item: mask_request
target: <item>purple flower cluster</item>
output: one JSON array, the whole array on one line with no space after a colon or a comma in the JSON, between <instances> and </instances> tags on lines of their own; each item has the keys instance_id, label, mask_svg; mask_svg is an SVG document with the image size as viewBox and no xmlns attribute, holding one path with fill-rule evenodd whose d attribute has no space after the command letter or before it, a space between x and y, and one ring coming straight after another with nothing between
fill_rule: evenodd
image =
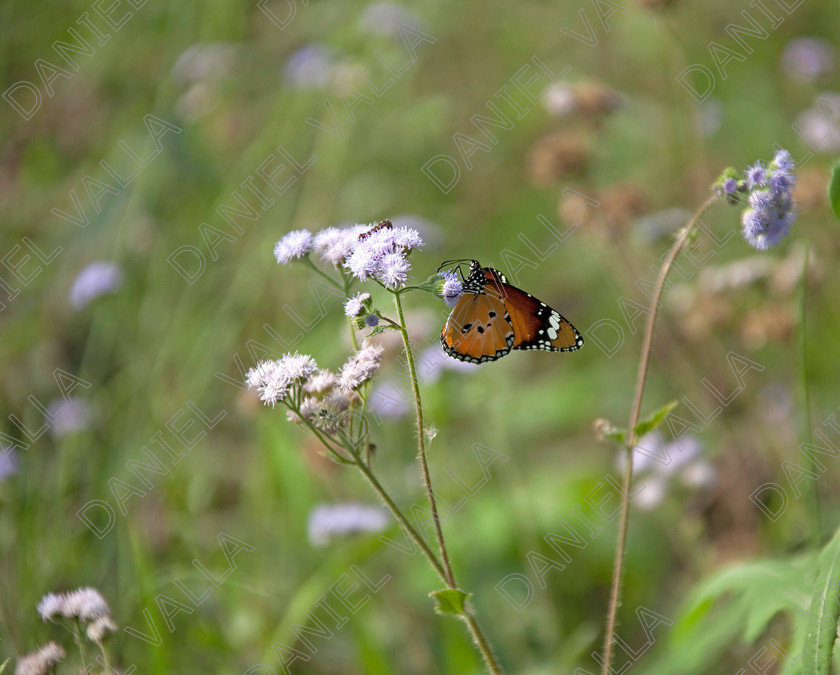
<instances>
[{"instance_id":1,"label":"purple flower cluster","mask_svg":"<svg viewBox=\"0 0 840 675\"><path fill-rule=\"evenodd\" d=\"M18 658L15 670L15 674L27 675L38 673L49 673L54 672L55 667L58 662L65 658L66 654L65 649L53 641L50 642L36 650Z\"/></svg>"},{"instance_id":2,"label":"purple flower cluster","mask_svg":"<svg viewBox=\"0 0 840 675\"><path fill-rule=\"evenodd\" d=\"M330 435L340 432L345 424L346 417L345 413L351 405L361 400L357 390L372 378L379 368L383 351L382 346L365 342L359 351L350 357L337 375L326 369L319 369L314 359L310 356L296 353L285 355L278 360L261 361L247 373L246 382L249 388L257 390L262 401L273 406L281 402L289 409L287 416L290 421L300 424L307 422Z\"/></svg>"},{"instance_id":3,"label":"purple flower cluster","mask_svg":"<svg viewBox=\"0 0 840 675\"><path fill-rule=\"evenodd\" d=\"M262 401L273 406L285 399L291 386L306 381L317 369L317 363L309 356L296 353L284 355L280 360L258 362L256 367L249 370L246 381L249 388L258 390Z\"/></svg>"},{"instance_id":4,"label":"purple flower cluster","mask_svg":"<svg viewBox=\"0 0 840 675\"><path fill-rule=\"evenodd\" d=\"M422 247L423 242L417 230L409 227L395 227L387 219L377 224L359 225L346 228L330 227L313 234L306 229L291 231L275 244L274 253L278 263L284 264L303 258L313 251L319 255L321 259L338 267L342 266L348 273L362 281L373 279L377 280L389 289L394 290L405 284L410 267L407 256L410 251Z\"/></svg>"},{"instance_id":5,"label":"purple flower cluster","mask_svg":"<svg viewBox=\"0 0 840 675\"><path fill-rule=\"evenodd\" d=\"M744 236L751 246L760 250L765 250L778 244L788 233L797 216L792 193L796 178L793 172L795 165L789 152L785 150L778 150L770 164L766 166L760 161L747 170L744 189L748 192L749 207L742 214L742 229ZM724 191L729 193L729 179L724 184Z\"/></svg>"},{"instance_id":6,"label":"purple flower cluster","mask_svg":"<svg viewBox=\"0 0 840 675\"><path fill-rule=\"evenodd\" d=\"M412 250L422 247L423 243L418 232L414 228L400 227L393 227L389 221L382 221L361 234L351 252L344 261L344 267L355 277L363 281L373 278L379 281L388 289L395 290L405 283L410 266L406 255Z\"/></svg>"}]
</instances>

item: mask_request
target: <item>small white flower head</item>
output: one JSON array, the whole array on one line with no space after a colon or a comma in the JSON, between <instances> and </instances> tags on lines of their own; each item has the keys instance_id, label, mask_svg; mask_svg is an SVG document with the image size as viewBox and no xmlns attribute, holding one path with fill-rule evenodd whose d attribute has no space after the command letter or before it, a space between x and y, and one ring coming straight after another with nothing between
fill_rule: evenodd
<instances>
[{"instance_id":1,"label":"small white flower head","mask_svg":"<svg viewBox=\"0 0 840 675\"><path fill-rule=\"evenodd\" d=\"M284 355L280 360L259 362L255 368L250 369L247 375L246 382L249 388L257 390L264 403L273 405L284 400L287 395L290 386L305 382L317 369L317 364L311 356L295 353Z\"/></svg>"},{"instance_id":2,"label":"small white flower head","mask_svg":"<svg viewBox=\"0 0 840 675\"><path fill-rule=\"evenodd\" d=\"M74 309L80 309L95 299L103 295L115 293L121 286L123 282L123 272L115 263L107 261L96 261L83 268L74 281L70 293L70 303Z\"/></svg>"},{"instance_id":3,"label":"small white flower head","mask_svg":"<svg viewBox=\"0 0 840 675\"><path fill-rule=\"evenodd\" d=\"M246 381L249 388L257 390L262 401L273 406L285 398L291 382L287 374L280 366L280 361L260 361L256 367L249 370Z\"/></svg>"},{"instance_id":4,"label":"small white flower head","mask_svg":"<svg viewBox=\"0 0 840 675\"><path fill-rule=\"evenodd\" d=\"M360 314L364 308L365 303L369 301L371 297L369 293L361 292L354 295L354 296L346 301L344 307L345 315L351 318L356 317Z\"/></svg>"},{"instance_id":5,"label":"small white flower head","mask_svg":"<svg viewBox=\"0 0 840 675\"><path fill-rule=\"evenodd\" d=\"M15 670L15 675L45 675L54 672L55 665L66 656L65 649L52 641L35 651L23 656L18 659Z\"/></svg>"},{"instance_id":6,"label":"small white flower head","mask_svg":"<svg viewBox=\"0 0 840 675\"><path fill-rule=\"evenodd\" d=\"M418 231L415 229L407 227L395 227L393 230L393 240L396 246L404 249L408 251L421 248L423 245L423 241Z\"/></svg>"},{"instance_id":7,"label":"small white flower head","mask_svg":"<svg viewBox=\"0 0 840 675\"><path fill-rule=\"evenodd\" d=\"M358 533L375 533L380 532L388 526L389 520L388 515L382 508L354 503L342 503L344 504L322 505L317 507L309 514L308 529L310 542L317 546L327 545L333 537Z\"/></svg>"},{"instance_id":8,"label":"small white flower head","mask_svg":"<svg viewBox=\"0 0 840 675\"><path fill-rule=\"evenodd\" d=\"M363 281L374 277L388 288L394 290L405 283L410 266L406 257L411 250L422 247L423 242L417 230L409 227L394 227L390 221L384 220L377 224L371 225L358 236L356 245L344 264L353 276Z\"/></svg>"},{"instance_id":9,"label":"small white flower head","mask_svg":"<svg viewBox=\"0 0 840 675\"><path fill-rule=\"evenodd\" d=\"M322 369L308 379L303 386L304 392L317 396L322 396L329 392L336 387L338 381L335 374L328 370Z\"/></svg>"},{"instance_id":10,"label":"small white flower head","mask_svg":"<svg viewBox=\"0 0 840 675\"><path fill-rule=\"evenodd\" d=\"M88 626L86 630L86 637L93 642L101 644L102 641L108 633L112 633L117 630L117 626L113 621L109 615L103 615L93 620Z\"/></svg>"},{"instance_id":11,"label":"small white flower head","mask_svg":"<svg viewBox=\"0 0 840 675\"><path fill-rule=\"evenodd\" d=\"M405 283L410 266L406 258L404 252L396 252L386 253L381 259L377 276L384 285L388 288L394 290L400 287Z\"/></svg>"},{"instance_id":12,"label":"small white flower head","mask_svg":"<svg viewBox=\"0 0 840 675\"><path fill-rule=\"evenodd\" d=\"M463 283L455 271L445 271L440 273L443 280L440 289L440 293L448 307L454 307L457 303L463 291Z\"/></svg>"},{"instance_id":13,"label":"small white flower head","mask_svg":"<svg viewBox=\"0 0 840 675\"><path fill-rule=\"evenodd\" d=\"M53 620L57 617L65 615L65 609L66 600L64 594L60 594L48 593L42 597L41 601L37 604L37 610L39 614L44 622Z\"/></svg>"},{"instance_id":14,"label":"small white flower head","mask_svg":"<svg viewBox=\"0 0 840 675\"><path fill-rule=\"evenodd\" d=\"M290 232L277 242L274 248L274 255L279 264L287 264L293 260L302 258L308 254L312 246L313 235L306 229L302 229Z\"/></svg>"},{"instance_id":15,"label":"small white flower head","mask_svg":"<svg viewBox=\"0 0 840 675\"><path fill-rule=\"evenodd\" d=\"M341 228L329 227L317 233L313 239L313 251L320 255L321 259L337 266L343 265L357 244L359 235L364 231L367 226L353 226L355 227Z\"/></svg>"},{"instance_id":16,"label":"small white flower head","mask_svg":"<svg viewBox=\"0 0 840 675\"><path fill-rule=\"evenodd\" d=\"M369 244L363 244L355 247L353 251L347 258L344 265L351 273L355 277L362 281L366 281L375 276L378 271L381 258L381 251L373 245Z\"/></svg>"},{"instance_id":17,"label":"small white flower head","mask_svg":"<svg viewBox=\"0 0 840 675\"><path fill-rule=\"evenodd\" d=\"M64 616L71 618L75 617L86 621L90 621L101 617L110 615L110 609L104 598L99 591L91 587L83 587L65 594Z\"/></svg>"},{"instance_id":18,"label":"small white flower head","mask_svg":"<svg viewBox=\"0 0 840 675\"><path fill-rule=\"evenodd\" d=\"M341 388L347 390L354 390L370 379L379 368L383 351L383 346L376 344L371 344L366 341L358 352L349 358L342 368L339 379Z\"/></svg>"},{"instance_id":19,"label":"small white flower head","mask_svg":"<svg viewBox=\"0 0 840 675\"><path fill-rule=\"evenodd\" d=\"M317 364L311 356L303 354L294 353L285 355L280 359L281 366L285 369L288 374L289 379L293 382L302 382L308 379L317 369Z\"/></svg>"}]
</instances>

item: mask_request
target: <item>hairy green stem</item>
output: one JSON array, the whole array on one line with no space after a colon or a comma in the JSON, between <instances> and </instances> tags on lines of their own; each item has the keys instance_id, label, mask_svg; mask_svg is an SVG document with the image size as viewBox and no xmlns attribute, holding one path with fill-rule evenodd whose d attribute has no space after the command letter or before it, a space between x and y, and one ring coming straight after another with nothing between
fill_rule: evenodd
<instances>
[{"instance_id":1,"label":"hairy green stem","mask_svg":"<svg viewBox=\"0 0 840 675\"><path fill-rule=\"evenodd\" d=\"M701 206L687 225L682 230L660 270L647 315L634 396L626 437L626 465L623 486L618 534L603 648L602 675L608 675L611 671L612 646L618 608L620 601L630 504L630 492L633 471L632 460L632 453L637 441L634 428L638 424L653 341L655 322L661 296L667 276L676 258L687 242L700 218L716 199L717 195L711 195Z\"/></svg>"},{"instance_id":2,"label":"hairy green stem","mask_svg":"<svg viewBox=\"0 0 840 675\"><path fill-rule=\"evenodd\" d=\"M399 323L399 329L402 335L408 368L414 396L417 425L418 451L424 482L437 536L444 573L443 579L450 589L458 589L451 567L443 535L427 462L425 448L425 436L422 407L415 365L399 293L397 291L394 296ZM462 615L476 645L492 675L500 675L502 670L486 638L480 628L472 611L467 608Z\"/></svg>"},{"instance_id":3,"label":"hairy green stem","mask_svg":"<svg viewBox=\"0 0 840 675\"><path fill-rule=\"evenodd\" d=\"M457 588L448 557L434 493L432 489L425 449L423 415L418 382L413 356L399 294L395 293L394 297L400 325L399 329L403 339L407 363L414 396L417 426L418 452L425 487L433 519L441 557L445 572L445 578L449 587L453 589Z\"/></svg>"}]
</instances>

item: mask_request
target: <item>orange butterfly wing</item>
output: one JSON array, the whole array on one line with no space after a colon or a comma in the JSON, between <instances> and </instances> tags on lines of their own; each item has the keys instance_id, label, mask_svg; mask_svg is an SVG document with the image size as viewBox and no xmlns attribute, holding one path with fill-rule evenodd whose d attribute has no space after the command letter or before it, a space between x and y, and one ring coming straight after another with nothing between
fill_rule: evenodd
<instances>
[{"instance_id":1,"label":"orange butterfly wing","mask_svg":"<svg viewBox=\"0 0 840 675\"><path fill-rule=\"evenodd\" d=\"M449 316L441 334L441 344L448 355L463 361L478 363L495 360L510 352L515 337L508 313L501 299L484 293L465 292L458 301Z\"/></svg>"},{"instance_id":2,"label":"orange butterfly wing","mask_svg":"<svg viewBox=\"0 0 840 675\"><path fill-rule=\"evenodd\" d=\"M484 292L492 297L497 297L503 301L508 311L515 336L511 349L555 351L573 351L583 347L583 338L569 321L558 312L526 292L508 284L506 278L496 270L491 268L484 268L485 281Z\"/></svg>"},{"instance_id":3,"label":"orange butterfly wing","mask_svg":"<svg viewBox=\"0 0 840 675\"><path fill-rule=\"evenodd\" d=\"M492 268L481 268L477 261L471 261L471 273L464 283L464 292L451 312L441 333L441 342L446 353L456 359L476 363L496 360L513 350L573 351L583 347L583 339L573 325L558 312L529 294L509 284L503 274Z\"/></svg>"}]
</instances>

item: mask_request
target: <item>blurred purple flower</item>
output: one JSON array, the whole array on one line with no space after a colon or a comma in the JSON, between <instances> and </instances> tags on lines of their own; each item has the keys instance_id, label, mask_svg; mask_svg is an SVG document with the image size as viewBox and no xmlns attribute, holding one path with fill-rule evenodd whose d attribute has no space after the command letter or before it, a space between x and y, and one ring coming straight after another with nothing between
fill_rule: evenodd
<instances>
[{"instance_id":1,"label":"blurred purple flower","mask_svg":"<svg viewBox=\"0 0 840 675\"><path fill-rule=\"evenodd\" d=\"M368 398L368 411L376 418L382 419L397 420L409 413L408 393L398 382L385 380L376 384L371 391Z\"/></svg>"},{"instance_id":2,"label":"blurred purple flower","mask_svg":"<svg viewBox=\"0 0 840 675\"><path fill-rule=\"evenodd\" d=\"M832 93L823 93L817 100L816 105L805 111L798 116L795 128L798 134L810 147L819 152L830 154L840 151L840 116L831 112L840 109L840 94Z\"/></svg>"},{"instance_id":3,"label":"blurred purple flower","mask_svg":"<svg viewBox=\"0 0 840 675\"><path fill-rule=\"evenodd\" d=\"M19 466L19 457L13 446L2 446L0 449L0 482L17 473Z\"/></svg>"},{"instance_id":4,"label":"blurred purple flower","mask_svg":"<svg viewBox=\"0 0 840 675\"><path fill-rule=\"evenodd\" d=\"M284 79L291 85L300 89L319 89L327 87L333 78L334 66L334 57L331 51L319 44L309 44L299 49L288 58L284 66Z\"/></svg>"},{"instance_id":5,"label":"blurred purple flower","mask_svg":"<svg viewBox=\"0 0 840 675\"><path fill-rule=\"evenodd\" d=\"M478 369L480 365L450 358L445 354L439 341L437 341L425 349L418 357L418 375L421 380L431 383L438 380L444 370L449 370L459 372L472 372Z\"/></svg>"},{"instance_id":6,"label":"blurred purple flower","mask_svg":"<svg viewBox=\"0 0 840 675\"><path fill-rule=\"evenodd\" d=\"M634 472L640 474L639 479L644 485L642 491L633 499L633 503L644 510L655 508L666 496L669 483L675 476L686 486L695 489L710 487L716 478L714 468L702 455L704 448L702 442L694 436L687 434L670 443L664 443L660 434L656 432L645 435L640 439L632 454ZM626 464L626 451L620 450L616 460L617 468L623 472Z\"/></svg>"},{"instance_id":7,"label":"blurred purple flower","mask_svg":"<svg viewBox=\"0 0 840 675\"><path fill-rule=\"evenodd\" d=\"M116 292L121 286L123 282L123 274L120 268L114 263L107 261L95 261L82 269L74 281L70 293L70 303L76 309L80 309L99 296Z\"/></svg>"},{"instance_id":8,"label":"blurred purple flower","mask_svg":"<svg viewBox=\"0 0 840 675\"><path fill-rule=\"evenodd\" d=\"M791 40L787 45L782 53L781 62L783 69L793 78L806 83L813 82L821 75L834 69L836 53L832 45L826 40L819 38L802 37Z\"/></svg>"},{"instance_id":9,"label":"blurred purple flower","mask_svg":"<svg viewBox=\"0 0 840 675\"><path fill-rule=\"evenodd\" d=\"M746 184L750 191L748 199L749 207L742 213L742 232L749 244L758 250L765 250L778 244L788 233L797 216L792 195L792 190L795 184L795 175L791 172L795 165L789 152L785 150L780 150L775 153L773 161L766 167L760 161L746 171Z\"/></svg>"},{"instance_id":10,"label":"blurred purple flower","mask_svg":"<svg viewBox=\"0 0 840 675\"><path fill-rule=\"evenodd\" d=\"M206 79L223 77L231 71L238 46L230 43L198 43L187 48L178 58L172 68L172 74L173 80L182 85L187 86Z\"/></svg>"},{"instance_id":11,"label":"blurred purple flower","mask_svg":"<svg viewBox=\"0 0 840 675\"><path fill-rule=\"evenodd\" d=\"M389 2L377 2L367 6L359 19L359 25L361 29L377 35L383 35L395 38L400 38L400 28L404 26L417 30L422 30L424 26L419 17L413 12L405 7Z\"/></svg>"},{"instance_id":12,"label":"blurred purple flower","mask_svg":"<svg viewBox=\"0 0 840 675\"><path fill-rule=\"evenodd\" d=\"M83 399L72 397L68 399L56 399L47 406L46 418L50 435L56 439L72 433L84 430L89 426L91 418L91 408L89 402Z\"/></svg>"},{"instance_id":13,"label":"blurred purple flower","mask_svg":"<svg viewBox=\"0 0 840 675\"><path fill-rule=\"evenodd\" d=\"M389 516L385 510L377 506L372 506L356 503L341 503L335 504L318 506L310 512L308 522L308 534L310 542L317 546L326 546L333 537L359 533L375 533L380 532L387 528L389 523Z\"/></svg>"}]
</instances>

